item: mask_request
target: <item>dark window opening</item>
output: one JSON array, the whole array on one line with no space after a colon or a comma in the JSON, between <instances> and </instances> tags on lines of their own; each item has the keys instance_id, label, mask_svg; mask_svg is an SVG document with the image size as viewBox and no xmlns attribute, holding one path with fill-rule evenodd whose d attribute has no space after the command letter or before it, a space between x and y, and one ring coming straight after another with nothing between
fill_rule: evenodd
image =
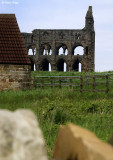
<instances>
[{"instance_id":1,"label":"dark window opening","mask_svg":"<svg viewBox=\"0 0 113 160\"><path fill-rule=\"evenodd\" d=\"M41 70L44 71L49 71L49 64L48 60L44 59L42 62L41 66Z\"/></svg>"},{"instance_id":2,"label":"dark window opening","mask_svg":"<svg viewBox=\"0 0 113 160\"><path fill-rule=\"evenodd\" d=\"M31 59L31 71L34 71L34 63Z\"/></svg>"},{"instance_id":3,"label":"dark window opening","mask_svg":"<svg viewBox=\"0 0 113 160\"><path fill-rule=\"evenodd\" d=\"M60 59L57 63L57 71L61 71L66 72L67 68L65 61L62 59Z\"/></svg>"},{"instance_id":4,"label":"dark window opening","mask_svg":"<svg viewBox=\"0 0 113 160\"><path fill-rule=\"evenodd\" d=\"M81 72L82 67L81 63L77 60L73 65L73 70L77 72Z\"/></svg>"}]
</instances>

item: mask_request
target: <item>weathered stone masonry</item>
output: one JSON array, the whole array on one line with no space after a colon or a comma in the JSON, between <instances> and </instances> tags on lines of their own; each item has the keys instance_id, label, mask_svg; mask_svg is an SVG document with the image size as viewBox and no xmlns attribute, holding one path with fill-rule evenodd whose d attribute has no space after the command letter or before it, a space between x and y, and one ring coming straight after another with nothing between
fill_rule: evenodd
<instances>
[{"instance_id":1,"label":"weathered stone masonry","mask_svg":"<svg viewBox=\"0 0 113 160\"><path fill-rule=\"evenodd\" d=\"M30 77L31 64L28 56L26 48L17 23L16 18L14 14L0 14L0 92L1 90L16 89L22 89L29 88L31 84Z\"/></svg>"},{"instance_id":2,"label":"weathered stone masonry","mask_svg":"<svg viewBox=\"0 0 113 160\"><path fill-rule=\"evenodd\" d=\"M31 60L32 64L32 71L35 63L36 70L44 70L44 71L49 69L49 62L51 66L51 70L55 71L56 70L63 71L64 63L65 61L67 68L66 66L67 71L71 71L73 70L78 71L79 69L79 63L81 63L82 69L82 71L94 71L95 67L94 58L95 60L95 36L94 25L94 21L92 13L92 8L90 5L86 15L85 26L84 28L80 30L81 29L74 30L76 29L70 30L52 30L36 29L31 32L33 33L22 33L22 35L24 39L27 50L32 49L32 55L29 56ZM83 48L83 55L75 54L74 52L78 46L84 47ZM60 56L58 52L61 47L62 49L62 53Z\"/></svg>"},{"instance_id":3,"label":"weathered stone masonry","mask_svg":"<svg viewBox=\"0 0 113 160\"><path fill-rule=\"evenodd\" d=\"M30 76L30 69L31 69L30 65L18 65L4 64L0 64L0 90L15 89L21 89L30 88L31 83L30 80L31 79Z\"/></svg>"}]
</instances>

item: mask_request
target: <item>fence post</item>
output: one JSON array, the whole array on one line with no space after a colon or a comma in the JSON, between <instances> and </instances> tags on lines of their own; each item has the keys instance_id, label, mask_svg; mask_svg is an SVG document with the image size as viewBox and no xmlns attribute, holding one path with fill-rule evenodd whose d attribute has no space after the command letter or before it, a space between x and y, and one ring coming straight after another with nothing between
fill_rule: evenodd
<instances>
[{"instance_id":1,"label":"fence post","mask_svg":"<svg viewBox=\"0 0 113 160\"><path fill-rule=\"evenodd\" d=\"M61 79L59 79L59 87L61 90Z\"/></svg>"},{"instance_id":2,"label":"fence post","mask_svg":"<svg viewBox=\"0 0 113 160\"><path fill-rule=\"evenodd\" d=\"M104 92L108 93L109 91L109 77L110 76L106 75L106 91Z\"/></svg>"},{"instance_id":3,"label":"fence post","mask_svg":"<svg viewBox=\"0 0 113 160\"><path fill-rule=\"evenodd\" d=\"M53 88L53 79L50 79L51 84L51 88Z\"/></svg>"},{"instance_id":4,"label":"fence post","mask_svg":"<svg viewBox=\"0 0 113 160\"><path fill-rule=\"evenodd\" d=\"M69 84L70 90L72 90L72 79L69 79L70 83Z\"/></svg>"},{"instance_id":5,"label":"fence post","mask_svg":"<svg viewBox=\"0 0 113 160\"><path fill-rule=\"evenodd\" d=\"M44 88L44 79L41 80L42 86L43 90Z\"/></svg>"},{"instance_id":6,"label":"fence post","mask_svg":"<svg viewBox=\"0 0 113 160\"><path fill-rule=\"evenodd\" d=\"M35 79L34 77L33 84L33 85L36 90L37 84L36 77Z\"/></svg>"},{"instance_id":7,"label":"fence post","mask_svg":"<svg viewBox=\"0 0 113 160\"><path fill-rule=\"evenodd\" d=\"M80 91L82 94L83 90L83 77L81 75L80 80Z\"/></svg>"},{"instance_id":8,"label":"fence post","mask_svg":"<svg viewBox=\"0 0 113 160\"><path fill-rule=\"evenodd\" d=\"M89 82L88 75L87 73L86 75L86 86L87 86Z\"/></svg>"},{"instance_id":9,"label":"fence post","mask_svg":"<svg viewBox=\"0 0 113 160\"><path fill-rule=\"evenodd\" d=\"M93 92L95 92L95 88L96 84L95 81L96 83L96 79L94 75L93 77L93 87L92 85L93 89Z\"/></svg>"}]
</instances>

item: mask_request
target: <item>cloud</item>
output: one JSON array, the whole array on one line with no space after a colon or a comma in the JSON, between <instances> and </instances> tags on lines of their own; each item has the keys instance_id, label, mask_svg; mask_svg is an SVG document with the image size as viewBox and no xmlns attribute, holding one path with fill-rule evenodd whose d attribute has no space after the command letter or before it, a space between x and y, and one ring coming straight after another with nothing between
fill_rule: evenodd
<instances>
[{"instance_id":1,"label":"cloud","mask_svg":"<svg viewBox=\"0 0 113 160\"><path fill-rule=\"evenodd\" d=\"M113 9L109 8L105 9L101 8L99 9L97 9L94 14L95 22L96 25L101 25L102 26L103 24L106 25L110 24L108 25L112 24L113 26Z\"/></svg>"},{"instance_id":2,"label":"cloud","mask_svg":"<svg viewBox=\"0 0 113 160\"><path fill-rule=\"evenodd\" d=\"M1 1L1 4L4 5L16 5L20 3L16 1L15 1Z\"/></svg>"},{"instance_id":3,"label":"cloud","mask_svg":"<svg viewBox=\"0 0 113 160\"><path fill-rule=\"evenodd\" d=\"M113 4L113 0L99 0L98 2L98 0L94 2L97 4L103 5L108 4Z\"/></svg>"}]
</instances>

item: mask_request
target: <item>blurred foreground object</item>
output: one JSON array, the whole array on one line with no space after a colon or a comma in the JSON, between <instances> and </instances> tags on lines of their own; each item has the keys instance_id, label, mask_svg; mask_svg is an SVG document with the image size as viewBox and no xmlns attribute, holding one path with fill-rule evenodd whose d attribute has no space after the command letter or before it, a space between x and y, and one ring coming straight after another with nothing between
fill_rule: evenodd
<instances>
[{"instance_id":1,"label":"blurred foreground object","mask_svg":"<svg viewBox=\"0 0 113 160\"><path fill-rule=\"evenodd\" d=\"M113 147L113 133L110 138L109 142Z\"/></svg>"},{"instance_id":2,"label":"blurred foreground object","mask_svg":"<svg viewBox=\"0 0 113 160\"><path fill-rule=\"evenodd\" d=\"M60 126L56 140L56 141L53 154L53 160L113 160L113 147L110 145L105 143L99 139L91 132L78 126L72 124L68 124L65 126Z\"/></svg>"},{"instance_id":3,"label":"blurred foreground object","mask_svg":"<svg viewBox=\"0 0 113 160\"><path fill-rule=\"evenodd\" d=\"M14 112L11 112L7 110L0 110L0 160L47 160L47 158L44 141L42 135L41 131L37 122L37 120L34 114L29 110L18 110Z\"/></svg>"}]
</instances>

